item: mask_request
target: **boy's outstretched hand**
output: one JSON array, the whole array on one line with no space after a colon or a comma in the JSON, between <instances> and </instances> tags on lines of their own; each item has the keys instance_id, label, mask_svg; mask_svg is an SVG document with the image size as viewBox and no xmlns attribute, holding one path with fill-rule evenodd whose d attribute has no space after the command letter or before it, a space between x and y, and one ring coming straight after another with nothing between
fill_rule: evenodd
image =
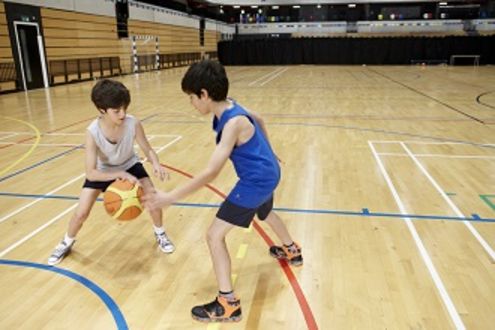
<instances>
[{"instance_id":1,"label":"boy's outstretched hand","mask_svg":"<svg viewBox=\"0 0 495 330\"><path fill-rule=\"evenodd\" d=\"M167 193L159 190L154 191L146 194L141 197L141 201L146 209L151 211L170 206L173 202L172 198L171 198L170 194Z\"/></svg>"},{"instance_id":2,"label":"boy's outstretched hand","mask_svg":"<svg viewBox=\"0 0 495 330\"><path fill-rule=\"evenodd\" d=\"M155 165L153 165L153 167L154 175L162 181L167 180L169 180L170 176L168 172L166 171L164 167L159 164Z\"/></svg>"}]
</instances>

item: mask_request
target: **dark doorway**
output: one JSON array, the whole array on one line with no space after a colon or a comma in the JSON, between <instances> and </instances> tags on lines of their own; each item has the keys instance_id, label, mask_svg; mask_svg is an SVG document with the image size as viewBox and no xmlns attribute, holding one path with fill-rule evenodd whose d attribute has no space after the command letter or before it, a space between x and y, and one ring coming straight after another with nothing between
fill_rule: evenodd
<instances>
[{"instance_id":1,"label":"dark doorway","mask_svg":"<svg viewBox=\"0 0 495 330\"><path fill-rule=\"evenodd\" d=\"M39 45L38 44L38 29L37 25L16 22L15 24L16 28L18 47L22 67L21 70L25 84L26 89L40 88L44 87Z\"/></svg>"}]
</instances>

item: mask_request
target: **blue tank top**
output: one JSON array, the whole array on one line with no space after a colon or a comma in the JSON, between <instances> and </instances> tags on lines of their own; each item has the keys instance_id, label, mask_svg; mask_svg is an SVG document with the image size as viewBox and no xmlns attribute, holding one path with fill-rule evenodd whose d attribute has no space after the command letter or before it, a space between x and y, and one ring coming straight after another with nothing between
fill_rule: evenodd
<instances>
[{"instance_id":1,"label":"blue tank top","mask_svg":"<svg viewBox=\"0 0 495 330\"><path fill-rule=\"evenodd\" d=\"M235 146L230 156L239 180L227 198L231 202L237 205L248 208L256 208L271 198L274 191L280 180L281 173L278 161L269 143L258 124L250 115L246 110L235 102L233 107L224 111L220 119L217 119L214 115L213 124L213 129L217 132L216 141L217 145L220 142L223 128L228 121L237 116L246 116L255 127L255 132L251 138L241 146Z\"/></svg>"}]
</instances>

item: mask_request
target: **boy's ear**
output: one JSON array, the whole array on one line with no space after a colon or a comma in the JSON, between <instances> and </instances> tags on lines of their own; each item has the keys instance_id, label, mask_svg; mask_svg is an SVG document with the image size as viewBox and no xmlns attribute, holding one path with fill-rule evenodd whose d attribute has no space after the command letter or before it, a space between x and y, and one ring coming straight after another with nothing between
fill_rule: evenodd
<instances>
[{"instance_id":1,"label":"boy's ear","mask_svg":"<svg viewBox=\"0 0 495 330\"><path fill-rule=\"evenodd\" d=\"M208 91L205 89L201 89L200 93L200 97L202 100L203 96L206 100L209 96Z\"/></svg>"},{"instance_id":2,"label":"boy's ear","mask_svg":"<svg viewBox=\"0 0 495 330\"><path fill-rule=\"evenodd\" d=\"M107 111L105 109L97 108L97 109L101 114L105 114Z\"/></svg>"}]
</instances>

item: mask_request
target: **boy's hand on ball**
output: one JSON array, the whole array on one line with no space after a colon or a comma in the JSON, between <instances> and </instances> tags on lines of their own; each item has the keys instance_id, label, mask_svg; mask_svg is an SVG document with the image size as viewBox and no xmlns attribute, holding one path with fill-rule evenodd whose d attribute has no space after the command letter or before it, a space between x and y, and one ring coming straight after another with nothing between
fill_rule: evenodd
<instances>
[{"instance_id":1,"label":"boy's hand on ball","mask_svg":"<svg viewBox=\"0 0 495 330\"><path fill-rule=\"evenodd\" d=\"M117 179L126 180L138 186L141 186L140 182L136 177L132 175L127 172L120 172Z\"/></svg>"}]
</instances>

